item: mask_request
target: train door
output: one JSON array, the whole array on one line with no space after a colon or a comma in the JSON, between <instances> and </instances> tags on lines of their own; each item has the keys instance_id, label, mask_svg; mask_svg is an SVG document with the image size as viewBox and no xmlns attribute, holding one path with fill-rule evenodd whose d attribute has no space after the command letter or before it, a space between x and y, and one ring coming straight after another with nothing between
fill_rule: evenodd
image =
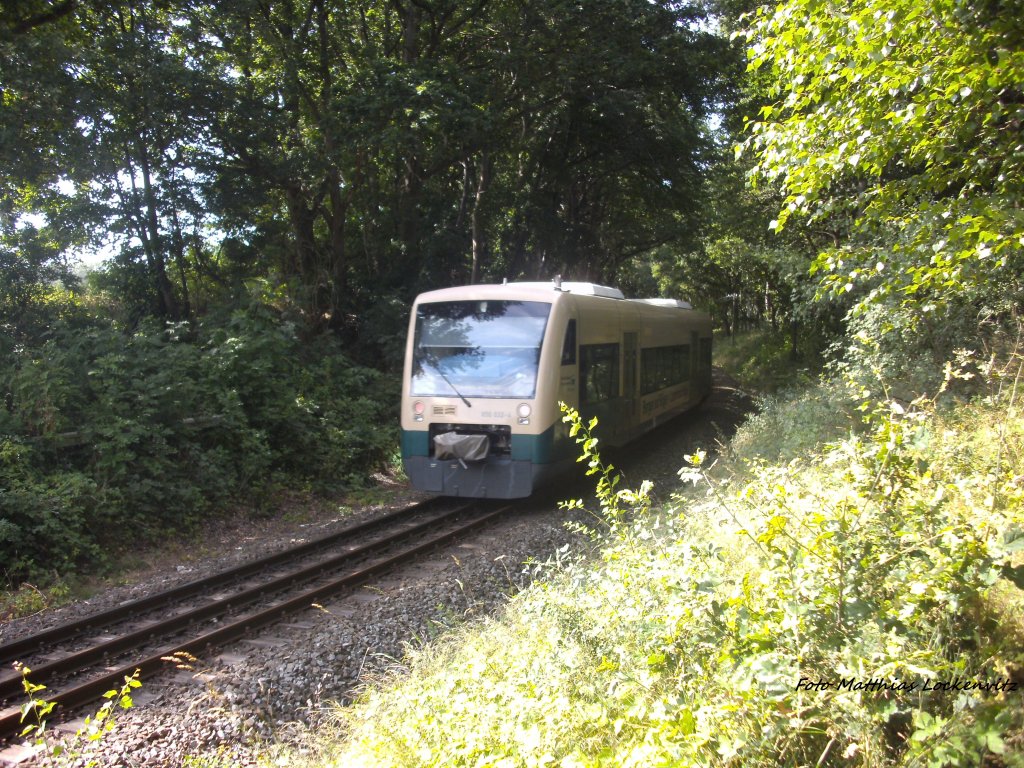
<instances>
[{"instance_id":1,"label":"train door","mask_svg":"<svg viewBox=\"0 0 1024 768\"><path fill-rule=\"evenodd\" d=\"M566 323L561 342L561 346L555 402L563 402L572 407L579 407L579 357L578 320L574 317L569 317ZM552 461L557 462L569 461L578 454L575 439L569 436L569 426L562 421L562 415L555 403L551 403L554 424L553 431Z\"/></svg>"},{"instance_id":2,"label":"train door","mask_svg":"<svg viewBox=\"0 0 1024 768\"><path fill-rule=\"evenodd\" d=\"M579 389L578 382L577 351L577 322L576 318L570 318L567 323L562 349L558 394L558 399L572 406L577 406Z\"/></svg>"},{"instance_id":3,"label":"train door","mask_svg":"<svg viewBox=\"0 0 1024 768\"><path fill-rule=\"evenodd\" d=\"M688 378L690 382L690 398L696 397L702 385L702 371L700 354L699 331L691 331L691 336L690 353L691 357L690 366L690 374Z\"/></svg>"},{"instance_id":4,"label":"train door","mask_svg":"<svg viewBox=\"0 0 1024 768\"><path fill-rule=\"evenodd\" d=\"M625 433L636 423L638 414L639 400L637 396L638 372L638 332L623 332L623 395L625 407L622 422L622 428Z\"/></svg>"}]
</instances>

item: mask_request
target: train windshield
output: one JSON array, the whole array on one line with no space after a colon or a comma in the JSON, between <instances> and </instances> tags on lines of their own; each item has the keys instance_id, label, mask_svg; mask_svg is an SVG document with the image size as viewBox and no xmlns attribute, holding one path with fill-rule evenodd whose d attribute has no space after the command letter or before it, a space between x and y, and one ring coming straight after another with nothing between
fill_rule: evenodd
<instances>
[{"instance_id":1,"label":"train windshield","mask_svg":"<svg viewBox=\"0 0 1024 768\"><path fill-rule=\"evenodd\" d=\"M420 304L417 311L411 386L413 396L449 396L529 399L535 395L541 346L551 306L546 302L476 300Z\"/></svg>"}]
</instances>

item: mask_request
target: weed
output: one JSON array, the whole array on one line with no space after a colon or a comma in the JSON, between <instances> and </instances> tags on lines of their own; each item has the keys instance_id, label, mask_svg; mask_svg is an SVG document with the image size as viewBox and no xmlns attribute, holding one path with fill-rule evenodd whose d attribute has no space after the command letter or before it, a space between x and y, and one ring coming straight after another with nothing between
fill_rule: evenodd
<instances>
[{"instance_id":1,"label":"weed","mask_svg":"<svg viewBox=\"0 0 1024 768\"><path fill-rule=\"evenodd\" d=\"M29 583L24 583L15 589L0 591L0 618L6 620L30 616L50 608L61 605L69 599L71 590L67 583L59 578L55 578L54 582L48 586L41 588Z\"/></svg>"},{"instance_id":2,"label":"weed","mask_svg":"<svg viewBox=\"0 0 1024 768\"><path fill-rule=\"evenodd\" d=\"M45 686L31 682L29 677L31 669L17 662L14 667L22 676L22 685L28 701L21 707L21 722L25 724L20 736L29 740L40 750L47 764L56 767L68 765L84 765L89 767L99 765L98 761L90 756L99 742L116 728L115 709L127 710L133 706L132 692L141 687L139 669L131 675L126 675L120 688L107 691L104 695L105 701L95 713L87 715L82 726L69 738L54 738L48 728L48 720L55 707L55 703L42 697Z\"/></svg>"},{"instance_id":3,"label":"weed","mask_svg":"<svg viewBox=\"0 0 1024 768\"><path fill-rule=\"evenodd\" d=\"M502 619L462 626L410 654L402 671L369 690L357 706L339 713L345 739L322 749L320 764L339 766L868 766L1019 765L1024 732L1018 629L1000 630L1006 614L1020 614L1024 536L1024 425L1004 415L1017 412L1015 377L1007 375L988 401L940 407L939 395L899 402L879 387L837 434L825 407L805 424L804 452L770 461L735 446L729 466L708 467L702 451L693 452L682 475L697 485L675 496L670 507L651 511L646 493L622 490L613 468L601 460L595 422L584 423L569 409L564 412L598 491L588 531L603 549L600 560L565 558L511 601ZM799 412L800 396L780 397L780 412Z\"/></svg>"}]
</instances>

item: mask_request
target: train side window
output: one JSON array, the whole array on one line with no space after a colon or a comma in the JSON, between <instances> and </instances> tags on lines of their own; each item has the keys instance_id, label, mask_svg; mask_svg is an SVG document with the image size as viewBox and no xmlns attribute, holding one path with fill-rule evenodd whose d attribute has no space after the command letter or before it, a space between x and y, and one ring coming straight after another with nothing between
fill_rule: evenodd
<instances>
[{"instance_id":1,"label":"train side window","mask_svg":"<svg viewBox=\"0 0 1024 768\"><path fill-rule=\"evenodd\" d=\"M641 394L646 395L668 387L688 381L690 377L690 358L691 350L690 345L673 345L675 346L648 348L641 351Z\"/></svg>"},{"instance_id":2,"label":"train side window","mask_svg":"<svg viewBox=\"0 0 1024 768\"><path fill-rule=\"evenodd\" d=\"M577 360L576 347L576 320L571 318L568 322L564 339L561 361L561 365L575 365Z\"/></svg>"},{"instance_id":3,"label":"train side window","mask_svg":"<svg viewBox=\"0 0 1024 768\"><path fill-rule=\"evenodd\" d=\"M619 396L619 344L580 345L580 404L594 404L604 402Z\"/></svg>"}]
</instances>

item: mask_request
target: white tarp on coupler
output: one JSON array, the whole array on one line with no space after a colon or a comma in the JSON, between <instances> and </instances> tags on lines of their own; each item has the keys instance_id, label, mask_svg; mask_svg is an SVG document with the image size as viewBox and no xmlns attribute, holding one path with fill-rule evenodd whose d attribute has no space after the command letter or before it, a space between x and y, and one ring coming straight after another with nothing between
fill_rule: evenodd
<instances>
[{"instance_id":1,"label":"white tarp on coupler","mask_svg":"<svg viewBox=\"0 0 1024 768\"><path fill-rule=\"evenodd\" d=\"M448 432L436 435L433 439L436 458L441 460L456 459L471 461L479 461L487 458L489 450L489 441L487 435L477 434L471 435Z\"/></svg>"}]
</instances>

